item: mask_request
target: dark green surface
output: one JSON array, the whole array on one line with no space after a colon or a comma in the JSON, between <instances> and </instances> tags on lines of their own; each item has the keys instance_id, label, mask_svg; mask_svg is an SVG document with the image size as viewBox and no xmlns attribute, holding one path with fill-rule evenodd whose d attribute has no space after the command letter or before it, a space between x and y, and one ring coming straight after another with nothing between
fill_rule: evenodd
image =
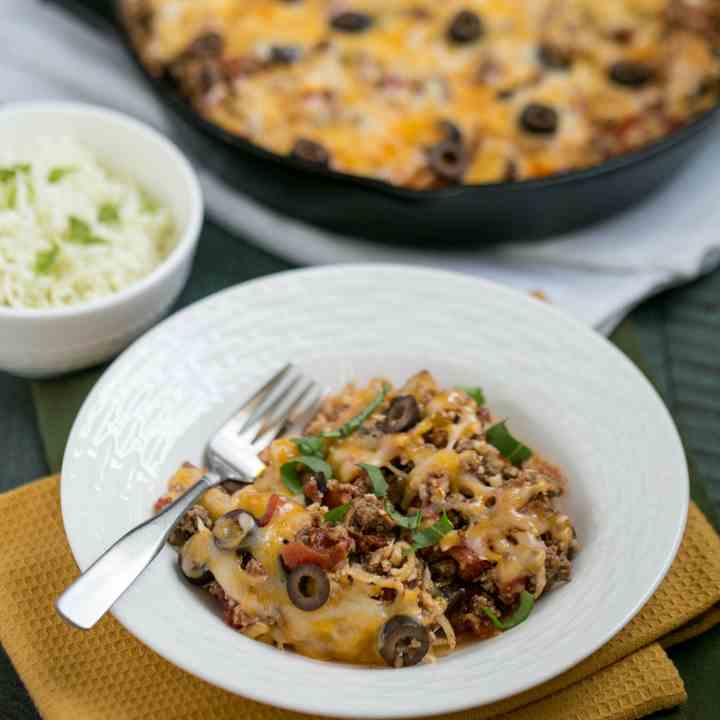
<instances>
[{"instance_id":1,"label":"dark green surface","mask_svg":"<svg viewBox=\"0 0 720 720\"><path fill-rule=\"evenodd\" d=\"M677 420L694 461L693 495L707 511L720 508L720 275L720 271L685 288L667 293L651 301L633 313L631 325L626 325L616 337L618 343L636 362L639 356ZM0 451L3 457L3 472L0 476L0 491L23 484L48 471L42 452L29 383L0 374ZM193 274L177 306L183 306L212 292L248 279L289 268L288 264L227 235L211 223L205 228ZM669 651L685 679L690 696L689 704L658 717L688 720L716 720L720 703L720 628ZM23 720L39 717L6 656L0 653L0 719ZM42 414L60 413L69 418L73 415L87 378L79 374L74 381L78 390L74 399L58 391L58 386L51 383L36 384L35 391ZM47 450L56 461L60 454L59 435Z\"/></svg>"}]
</instances>

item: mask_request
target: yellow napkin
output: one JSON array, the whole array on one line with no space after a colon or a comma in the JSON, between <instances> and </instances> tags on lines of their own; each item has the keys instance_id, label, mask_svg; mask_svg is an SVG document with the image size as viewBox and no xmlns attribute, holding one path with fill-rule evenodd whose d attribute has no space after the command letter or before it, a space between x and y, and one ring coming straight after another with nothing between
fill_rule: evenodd
<instances>
[{"instance_id":1,"label":"yellow napkin","mask_svg":"<svg viewBox=\"0 0 720 720\"><path fill-rule=\"evenodd\" d=\"M215 720L297 720L306 717L247 700L216 688L181 671L141 644L108 615L92 632L73 630L55 615L53 601L78 573L64 535L59 506L59 483L56 475L0 496L0 639L45 720L110 720L211 718ZM666 579L638 616L605 646L577 666L552 681L499 703L449 716L454 719L481 720L491 717L514 720L625 720L677 705L687 699L681 679L662 647L703 632L720 620L720 612L714 607L720 600L720 539L699 510L693 504L681 549Z\"/></svg>"}]
</instances>

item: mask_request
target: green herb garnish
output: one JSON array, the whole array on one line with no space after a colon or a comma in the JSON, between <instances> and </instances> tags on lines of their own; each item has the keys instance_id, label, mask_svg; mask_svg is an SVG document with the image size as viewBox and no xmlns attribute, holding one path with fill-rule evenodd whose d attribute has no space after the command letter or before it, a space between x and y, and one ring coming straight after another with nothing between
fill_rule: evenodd
<instances>
[{"instance_id":1,"label":"green herb garnish","mask_svg":"<svg viewBox=\"0 0 720 720\"><path fill-rule=\"evenodd\" d=\"M483 391L480 387L465 386L457 386L457 388L463 391L473 399L480 406L484 406L486 401Z\"/></svg>"},{"instance_id":2,"label":"green herb garnish","mask_svg":"<svg viewBox=\"0 0 720 720\"><path fill-rule=\"evenodd\" d=\"M89 225L85 222L75 216L70 216L68 228L63 238L68 242L83 245L103 244L107 242L106 240L93 234Z\"/></svg>"},{"instance_id":3,"label":"green herb garnish","mask_svg":"<svg viewBox=\"0 0 720 720\"><path fill-rule=\"evenodd\" d=\"M291 440L297 447L300 452L305 456L314 456L324 458L325 454L325 442L323 438L318 436L309 436L307 437L303 437L291 438Z\"/></svg>"},{"instance_id":4,"label":"green herb garnish","mask_svg":"<svg viewBox=\"0 0 720 720\"><path fill-rule=\"evenodd\" d=\"M390 385L384 384L381 390L367 407L359 414L348 421L339 428L328 432L321 433L322 437L329 438L344 438L349 436L363 424L383 402L390 389Z\"/></svg>"},{"instance_id":5,"label":"green herb garnish","mask_svg":"<svg viewBox=\"0 0 720 720\"><path fill-rule=\"evenodd\" d=\"M512 615L505 621L500 620L496 614L489 608L482 608L484 613L489 617L495 627L501 631L505 631L520 624L526 620L530 614L534 606L534 600L533 595L525 590L520 593L520 600L518 606Z\"/></svg>"},{"instance_id":6,"label":"green herb garnish","mask_svg":"<svg viewBox=\"0 0 720 720\"><path fill-rule=\"evenodd\" d=\"M71 174L77 172L78 168L73 166L58 166L50 170L47 177L49 183L55 184L61 181L62 179Z\"/></svg>"},{"instance_id":7,"label":"green herb garnish","mask_svg":"<svg viewBox=\"0 0 720 720\"><path fill-rule=\"evenodd\" d=\"M349 502L342 505L336 507L330 510L325 514L324 518L326 522L341 522L344 518L351 506Z\"/></svg>"},{"instance_id":8,"label":"green herb garnish","mask_svg":"<svg viewBox=\"0 0 720 720\"><path fill-rule=\"evenodd\" d=\"M360 463L358 466L364 470L365 470L369 477L373 487L373 493L378 497L385 497L388 489L388 485L384 477L380 468L376 466L364 463Z\"/></svg>"},{"instance_id":9,"label":"green herb garnish","mask_svg":"<svg viewBox=\"0 0 720 720\"><path fill-rule=\"evenodd\" d=\"M52 271L57 261L59 254L59 247L55 244L51 249L37 253L35 259L34 270L35 274L42 275L47 275Z\"/></svg>"},{"instance_id":10,"label":"green herb garnish","mask_svg":"<svg viewBox=\"0 0 720 720\"><path fill-rule=\"evenodd\" d=\"M17 204L17 183L13 183L9 188L6 198L6 204L9 209L15 209Z\"/></svg>"},{"instance_id":11,"label":"green herb garnish","mask_svg":"<svg viewBox=\"0 0 720 720\"><path fill-rule=\"evenodd\" d=\"M117 205L110 203L106 203L99 208L98 217L99 222L106 224L111 224L119 222L120 217Z\"/></svg>"},{"instance_id":12,"label":"green herb garnish","mask_svg":"<svg viewBox=\"0 0 720 720\"><path fill-rule=\"evenodd\" d=\"M140 208L141 212L146 213L153 213L158 212L159 206L155 200L150 196L146 193L141 191L141 204Z\"/></svg>"},{"instance_id":13,"label":"green herb garnish","mask_svg":"<svg viewBox=\"0 0 720 720\"><path fill-rule=\"evenodd\" d=\"M405 516L398 512L387 499L385 502L385 509L388 514L398 526L411 530L416 530L419 526L422 516L420 511L418 510L414 516Z\"/></svg>"},{"instance_id":14,"label":"green herb garnish","mask_svg":"<svg viewBox=\"0 0 720 720\"><path fill-rule=\"evenodd\" d=\"M506 420L489 428L486 433L486 440L492 445L508 460L515 465L519 465L530 458L533 454L531 450L513 437L506 427Z\"/></svg>"},{"instance_id":15,"label":"green herb garnish","mask_svg":"<svg viewBox=\"0 0 720 720\"><path fill-rule=\"evenodd\" d=\"M32 167L28 164L20 163L22 164L17 164L10 167L6 167L0 168L0 182L6 182L16 178L17 173L21 172L25 173L29 173Z\"/></svg>"},{"instance_id":16,"label":"green herb garnish","mask_svg":"<svg viewBox=\"0 0 720 720\"><path fill-rule=\"evenodd\" d=\"M412 538L413 542L412 549L414 551L437 544L442 538L446 534L455 528L444 511L442 517L432 525L417 531L413 533Z\"/></svg>"},{"instance_id":17,"label":"green herb garnish","mask_svg":"<svg viewBox=\"0 0 720 720\"><path fill-rule=\"evenodd\" d=\"M281 467L281 475L283 482L288 489L295 494L302 494L303 488L297 470L297 465L302 465L314 471L323 473L328 480L332 478L333 471L330 465L321 458L314 456L308 456L304 455L292 459L285 463Z\"/></svg>"}]
</instances>

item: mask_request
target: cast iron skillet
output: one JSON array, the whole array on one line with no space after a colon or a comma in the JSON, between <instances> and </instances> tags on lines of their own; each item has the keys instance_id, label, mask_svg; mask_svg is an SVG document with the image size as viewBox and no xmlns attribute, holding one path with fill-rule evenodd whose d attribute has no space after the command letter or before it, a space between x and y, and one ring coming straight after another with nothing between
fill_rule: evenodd
<instances>
[{"instance_id":1,"label":"cast iron skillet","mask_svg":"<svg viewBox=\"0 0 720 720\"><path fill-rule=\"evenodd\" d=\"M640 200L664 184L709 136L708 131L717 114L717 106L684 127L636 152L629 153L588 169L561 174L538 180L509 182L420 191L396 187L380 181L306 167L291 158L275 154L227 132L202 118L181 98L169 82L150 77L140 61L120 20L118 0L65 0L61 3L98 27L118 33L144 77L165 108L182 145L220 177L257 200L289 216L347 234L385 242L431 245L437 247L478 245L516 239L527 240L560 233L604 218Z\"/></svg>"}]
</instances>

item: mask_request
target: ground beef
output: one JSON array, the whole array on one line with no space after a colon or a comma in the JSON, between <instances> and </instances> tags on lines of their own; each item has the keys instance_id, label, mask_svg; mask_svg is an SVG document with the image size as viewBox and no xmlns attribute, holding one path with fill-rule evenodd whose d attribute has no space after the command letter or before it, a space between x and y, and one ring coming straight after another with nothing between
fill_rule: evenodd
<instances>
[{"instance_id":1,"label":"ground beef","mask_svg":"<svg viewBox=\"0 0 720 720\"><path fill-rule=\"evenodd\" d=\"M546 552L545 564L546 574L546 585L545 590L549 590L555 584L569 581L571 577L571 563L567 556L563 553L554 545L550 545Z\"/></svg>"},{"instance_id":2,"label":"ground beef","mask_svg":"<svg viewBox=\"0 0 720 720\"><path fill-rule=\"evenodd\" d=\"M183 545L191 536L198 531L198 521L207 528L212 530L212 520L206 509L200 505L194 505L185 514L174 528L168 538L168 542L172 545L178 547Z\"/></svg>"},{"instance_id":3,"label":"ground beef","mask_svg":"<svg viewBox=\"0 0 720 720\"><path fill-rule=\"evenodd\" d=\"M351 530L364 535L388 535L394 526L394 522L385 509L382 500L374 495L367 494L353 500L351 509L348 515L348 522Z\"/></svg>"},{"instance_id":4,"label":"ground beef","mask_svg":"<svg viewBox=\"0 0 720 720\"><path fill-rule=\"evenodd\" d=\"M444 502L448 494L450 485L449 478L449 474L445 472L436 472L428 475L418 489L418 495L423 507L430 506Z\"/></svg>"},{"instance_id":5,"label":"ground beef","mask_svg":"<svg viewBox=\"0 0 720 720\"><path fill-rule=\"evenodd\" d=\"M713 44L720 42L720 11L713 0L670 0L667 10L668 21L673 26L703 35Z\"/></svg>"},{"instance_id":6,"label":"ground beef","mask_svg":"<svg viewBox=\"0 0 720 720\"><path fill-rule=\"evenodd\" d=\"M324 494L321 486L325 482L313 475L303 483L303 495L312 503L322 503Z\"/></svg>"},{"instance_id":7,"label":"ground beef","mask_svg":"<svg viewBox=\"0 0 720 720\"><path fill-rule=\"evenodd\" d=\"M334 508L349 502L359 494L359 490L349 483L341 483L334 479L329 481L327 490L324 496L324 504L329 508Z\"/></svg>"},{"instance_id":8,"label":"ground beef","mask_svg":"<svg viewBox=\"0 0 720 720\"><path fill-rule=\"evenodd\" d=\"M447 431L441 428L435 428L423 435L423 440L439 449L446 448L448 443L448 435Z\"/></svg>"},{"instance_id":9,"label":"ground beef","mask_svg":"<svg viewBox=\"0 0 720 720\"><path fill-rule=\"evenodd\" d=\"M474 613L465 613L454 616L451 620L453 627L458 634L465 632L471 633L478 639L486 639L492 637L497 634L497 631L488 617L484 615L480 616Z\"/></svg>"},{"instance_id":10,"label":"ground beef","mask_svg":"<svg viewBox=\"0 0 720 720\"><path fill-rule=\"evenodd\" d=\"M461 446L465 443L461 443L455 448L460 454L460 463L462 471L470 474L479 480L485 482L487 471L484 457L472 449L461 449Z\"/></svg>"},{"instance_id":11,"label":"ground beef","mask_svg":"<svg viewBox=\"0 0 720 720\"><path fill-rule=\"evenodd\" d=\"M470 604L472 611L479 616L487 617L484 612L484 609L488 609L492 611L497 615L501 615L501 612L497 605L490 595L485 593L477 593L472 598Z\"/></svg>"},{"instance_id":12,"label":"ground beef","mask_svg":"<svg viewBox=\"0 0 720 720\"><path fill-rule=\"evenodd\" d=\"M351 535L355 541L356 547L356 551L363 554L376 551L377 550L388 545L392 540L392 536L388 535L367 534L359 533L351 531Z\"/></svg>"},{"instance_id":13,"label":"ground beef","mask_svg":"<svg viewBox=\"0 0 720 720\"><path fill-rule=\"evenodd\" d=\"M447 552L457 563L459 576L466 582L471 582L477 580L481 574L492 567L491 562L479 556L469 548L464 546L455 546Z\"/></svg>"},{"instance_id":14,"label":"ground beef","mask_svg":"<svg viewBox=\"0 0 720 720\"><path fill-rule=\"evenodd\" d=\"M228 596L218 582L212 582L207 588L209 593L218 600L223 612L223 618L226 624L237 630L243 630L259 621L269 625L274 624L274 619L267 617L260 618L254 615L250 615L244 612L235 600Z\"/></svg>"},{"instance_id":15,"label":"ground beef","mask_svg":"<svg viewBox=\"0 0 720 720\"><path fill-rule=\"evenodd\" d=\"M503 605L512 606L516 603L521 592L526 589L527 582L527 578L521 578L506 586L497 587L497 597Z\"/></svg>"}]
</instances>

